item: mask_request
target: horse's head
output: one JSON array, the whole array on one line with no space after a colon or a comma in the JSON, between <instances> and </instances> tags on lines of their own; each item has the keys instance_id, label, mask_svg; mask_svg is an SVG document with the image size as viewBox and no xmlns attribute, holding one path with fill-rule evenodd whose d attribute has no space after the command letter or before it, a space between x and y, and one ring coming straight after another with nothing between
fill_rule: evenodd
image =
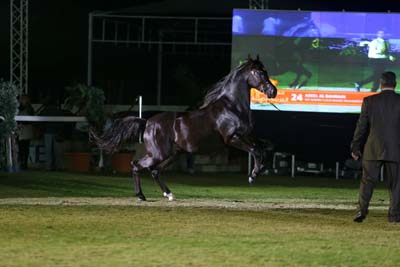
<instances>
[{"instance_id":1,"label":"horse's head","mask_svg":"<svg viewBox=\"0 0 400 267\"><path fill-rule=\"evenodd\" d=\"M247 69L248 71L247 84L252 88L254 88L265 94L270 98L275 98L277 93L277 88L273 85L269 79L268 73L267 72L262 63L257 56L257 60L252 60L249 56L248 61L249 65Z\"/></svg>"}]
</instances>

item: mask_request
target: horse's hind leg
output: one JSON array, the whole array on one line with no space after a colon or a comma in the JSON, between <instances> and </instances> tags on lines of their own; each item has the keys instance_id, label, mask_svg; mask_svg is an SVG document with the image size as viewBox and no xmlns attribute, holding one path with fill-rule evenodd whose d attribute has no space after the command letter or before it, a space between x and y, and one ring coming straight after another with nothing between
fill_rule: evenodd
<instances>
[{"instance_id":1,"label":"horse's hind leg","mask_svg":"<svg viewBox=\"0 0 400 267\"><path fill-rule=\"evenodd\" d=\"M295 89L299 88L299 85L300 75L296 73L296 77L294 81L291 83L289 85L290 88L297 88Z\"/></svg>"},{"instance_id":2,"label":"horse's hind leg","mask_svg":"<svg viewBox=\"0 0 400 267\"><path fill-rule=\"evenodd\" d=\"M160 178L160 172L165 168L171 163L175 160L177 153L175 153L169 157L156 166L156 168L151 171L151 174L154 179L160 187L163 193L163 196L167 198L171 201L176 199L166 184L163 179Z\"/></svg>"},{"instance_id":3,"label":"horse's hind leg","mask_svg":"<svg viewBox=\"0 0 400 267\"><path fill-rule=\"evenodd\" d=\"M295 66L293 70L294 71L296 75L295 80L289 85L291 89L292 88L298 89L304 87L308 82L312 76L312 74L308 69L307 70L303 64L299 64ZM302 79L303 76L305 76L305 79Z\"/></svg>"},{"instance_id":4,"label":"horse's hind leg","mask_svg":"<svg viewBox=\"0 0 400 267\"><path fill-rule=\"evenodd\" d=\"M175 200L175 198L174 196L166 184L163 179L160 178L160 171L158 170L152 170L151 174L154 179L160 187L163 193L163 196L167 198L171 201Z\"/></svg>"},{"instance_id":5,"label":"horse's hind leg","mask_svg":"<svg viewBox=\"0 0 400 267\"><path fill-rule=\"evenodd\" d=\"M311 78L312 77L312 73L303 66L302 65L302 70L303 74L307 77L300 83L299 88L300 88L305 86Z\"/></svg>"},{"instance_id":6,"label":"horse's hind leg","mask_svg":"<svg viewBox=\"0 0 400 267\"><path fill-rule=\"evenodd\" d=\"M145 201L146 199L142 191L141 184L141 180L138 172L145 168L149 168L153 167L156 163L154 159L153 158L146 155L138 161L133 163L132 164L132 175L135 180L135 194L139 201Z\"/></svg>"}]
</instances>

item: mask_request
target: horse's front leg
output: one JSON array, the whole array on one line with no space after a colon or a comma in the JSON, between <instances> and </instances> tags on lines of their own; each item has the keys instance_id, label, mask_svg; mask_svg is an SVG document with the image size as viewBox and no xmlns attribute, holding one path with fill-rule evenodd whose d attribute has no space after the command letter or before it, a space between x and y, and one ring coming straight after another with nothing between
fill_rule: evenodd
<instances>
[{"instance_id":1,"label":"horse's front leg","mask_svg":"<svg viewBox=\"0 0 400 267\"><path fill-rule=\"evenodd\" d=\"M265 170L265 165L264 167L263 162L262 153L256 148L255 143L249 141L243 138L236 134L234 134L228 141L227 139L227 144L228 144L235 147L239 149L247 152L251 154L254 160L254 166L253 170L249 174L249 183L252 184L255 182L255 178L263 171Z\"/></svg>"}]
</instances>

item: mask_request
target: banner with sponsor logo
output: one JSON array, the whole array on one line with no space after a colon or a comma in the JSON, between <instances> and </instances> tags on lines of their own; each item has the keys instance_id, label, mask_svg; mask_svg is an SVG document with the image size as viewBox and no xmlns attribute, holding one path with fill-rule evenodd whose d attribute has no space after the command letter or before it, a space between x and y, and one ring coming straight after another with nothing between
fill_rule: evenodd
<instances>
[{"instance_id":1,"label":"banner with sponsor logo","mask_svg":"<svg viewBox=\"0 0 400 267\"><path fill-rule=\"evenodd\" d=\"M316 90L303 90L279 89L276 98L270 99L264 94L253 88L251 90L251 108L257 110L276 110L276 107L279 107L280 110L287 111L299 110L313 112L338 112L339 110L343 110L343 112L359 112L364 97L374 94L373 92L348 92ZM273 106L272 103L279 106Z\"/></svg>"},{"instance_id":2,"label":"banner with sponsor logo","mask_svg":"<svg viewBox=\"0 0 400 267\"><path fill-rule=\"evenodd\" d=\"M273 110L319 112L354 113L359 113L364 98L380 91L380 75L387 70L394 71L400 78L400 14L394 13L331 12L235 9L233 13L232 24L232 69L244 61L250 55L254 57L258 55L268 73L269 77L278 88L278 96L274 99L267 99L261 92L251 91L251 108L259 110Z\"/></svg>"}]
</instances>

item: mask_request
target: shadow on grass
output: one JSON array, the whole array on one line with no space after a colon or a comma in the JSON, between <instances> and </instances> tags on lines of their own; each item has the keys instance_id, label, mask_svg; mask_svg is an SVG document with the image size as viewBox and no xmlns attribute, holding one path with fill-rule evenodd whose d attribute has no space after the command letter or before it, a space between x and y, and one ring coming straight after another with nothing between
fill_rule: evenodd
<instances>
[{"instance_id":1,"label":"shadow on grass","mask_svg":"<svg viewBox=\"0 0 400 267\"><path fill-rule=\"evenodd\" d=\"M27 171L29 172L9 173L0 173L0 197L59 197L63 196L76 197L82 196L91 197L130 197L134 196L133 181L129 174L121 175L84 174L61 172L53 172ZM286 193L292 188L298 191L303 191L303 188L309 188L310 191L314 191L319 188L322 190L346 189L357 190L360 181L354 180L335 180L334 178L310 177L296 177L296 178L272 176L259 176L255 185L249 186L247 182L247 175L238 173L206 173L190 175L185 173L165 172L162 176L173 191L179 191L185 195L191 196L195 197L199 191L205 194L212 191L214 195L217 190L236 191L241 194L258 192L271 192L272 187L276 191L282 190ZM145 174L142 179L144 192L159 196L160 190L157 185L153 182L152 178Z\"/></svg>"},{"instance_id":2,"label":"shadow on grass","mask_svg":"<svg viewBox=\"0 0 400 267\"><path fill-rule=\"evenodd\" d=\"M286 176L269 176L265 175L257 177L255 184L251 186L274 186L291 187L334 188L344 188L353 189L359 187L359 180L343 179L336 180L336 178L311 176L307 177L301 176L293 178ZM163 176L165 180L181 184L202 186L200 185L213 186L241 186L248 185L248 176L244 173L228 173L196 174L192 175L177 173L165 173Z\"/></svg>"},{"instance_id":3,"label":"shadow on grass","mask_svg":"<svg viewBox=\"0 0 400 267\"><path fill-rule=\"evenodd\" d=\"M116 196L120 197L127 196L132 196L132 191L133 183L125 177L110 177L95 175L58 172L46 172L31 171L27 172L0 174L0 197L11 197L15 196L20 197L27 196L31 197L56 196L86 196L91 197Z\"/></svg>"}]
</instances>

